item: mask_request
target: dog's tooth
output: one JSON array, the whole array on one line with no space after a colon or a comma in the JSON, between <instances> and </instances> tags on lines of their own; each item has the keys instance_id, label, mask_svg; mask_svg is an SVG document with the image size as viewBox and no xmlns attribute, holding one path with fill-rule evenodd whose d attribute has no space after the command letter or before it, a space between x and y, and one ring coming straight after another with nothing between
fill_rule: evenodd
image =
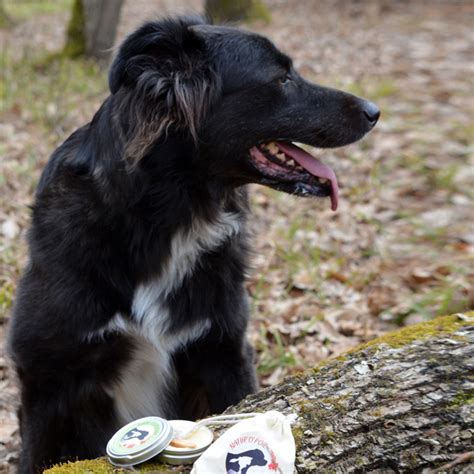
<instances>
[{"instance_id":1,"label":"dog's tooth","mask_svg":"<svg viewBox=\"0 0 474 474\"><path fill-rule=\"evenodd\" d=\"M293 159L290 159L287 161L288 165L295 167L294 166L296 165Z\"/></svg>"},{"instance_id":2,"label":"dog's tooth","mask_svg":"<svg viewBox=\"0 0 474 474\"><path fill-rule=\"evenodd\" d=\"M329 180L325 178L319 178L320 183L324 184L328 182Z\"/></svg>"},{"instance_id":3,"label":"dog's tooth","mask_svg":"<svg viewBox=\"0 0 474 474\"><path fill-rule=\"evenodd\" d=\"M280 159L284 161L286 160L286 155L284 153L280 152L279 152L275 154L277 155L276 156Z\"/></svg>"},{"instance_id":4,"label":"dog's tooth","mask_svg":"<svg viewBox=\"0 0 474 474\"><path fill-rule=\"evenodd\" d=\"M273 142L270 143L266 145L266 146L269 151L273 154L278 154L278 150L279 152L277 145Z\"/></svg>"}]
</instances>

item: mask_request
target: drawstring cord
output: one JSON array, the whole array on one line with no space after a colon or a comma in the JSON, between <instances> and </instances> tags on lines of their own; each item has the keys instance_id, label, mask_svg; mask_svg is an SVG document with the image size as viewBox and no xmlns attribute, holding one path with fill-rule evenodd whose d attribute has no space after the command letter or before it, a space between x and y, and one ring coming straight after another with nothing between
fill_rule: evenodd
<instances>
[{"instance_id":1,"label":"drawstring cord","mask_svg":"<svg viewBox=\"0 0 474 474\"><path fill-rule=\"evenodd\" d=\"M242 414L224 415L220 415L207 418L203 419L199 421L189 430L177 433L177 436L182 439L186 439L197 431L198 431L201 426L214 425L231 425L235 424L239 422L243 419L251 418L262 413L244 413Z\"/></svg>"}]
</instances>

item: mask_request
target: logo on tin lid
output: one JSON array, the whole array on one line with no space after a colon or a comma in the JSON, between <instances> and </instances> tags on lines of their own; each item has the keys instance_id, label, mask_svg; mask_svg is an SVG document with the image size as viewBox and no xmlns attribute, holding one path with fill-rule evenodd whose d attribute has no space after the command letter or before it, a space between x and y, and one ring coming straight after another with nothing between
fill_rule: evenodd
<instances>
[{"instance_id":1,"label":"logo on tin lid","mask_svg":"<svg viewBox=\"0 0 474 474\"><path fill-rule=\"evenodd\" d=\"M121 448L131 449L141 445L145 444L149 438L155 434L155 429L152 425L148 424L142 424L131 429L122 436L119 443Z\"/></svg>"}]
</instances>

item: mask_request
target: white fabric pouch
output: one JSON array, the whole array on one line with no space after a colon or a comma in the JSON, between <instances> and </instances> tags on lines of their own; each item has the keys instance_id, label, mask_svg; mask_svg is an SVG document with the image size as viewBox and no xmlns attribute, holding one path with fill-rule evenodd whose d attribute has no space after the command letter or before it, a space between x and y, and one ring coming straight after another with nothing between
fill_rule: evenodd
<instances>
[{"instance_id":1,"label":"white fabric pouch","mask_svg":"<svg viewBox=\"0 0 474 474\"><path fill-rule=\"evenodd\" d=\"M294 474L295 444L289 421L283 414L275 411L270 411L237 423L229 429L208 448L194 464L191 474L275 474Z\"/></svg>"}]
</instances>

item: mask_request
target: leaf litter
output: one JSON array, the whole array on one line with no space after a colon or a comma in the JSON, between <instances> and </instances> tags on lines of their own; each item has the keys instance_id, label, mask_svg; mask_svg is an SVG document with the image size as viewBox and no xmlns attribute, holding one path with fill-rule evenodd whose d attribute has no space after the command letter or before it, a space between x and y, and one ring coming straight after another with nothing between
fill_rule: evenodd
<instances>
[{"instance_id":1,"label":"leaf litter","mask_svg":"<svg viewBox=\"0 0 474 474\"><path fill-rule=\"evenodd\" d=\"M273 385L285 377L396 327L430 318L438 314L465 310L474 307L473 275L474 236L473 215L474 167L472 141L474 134L472 88L472 57L474 50L471 31L474 9L471 2L345 2L341 0L269 0L273 19L269 24L255 23L246 26L273 39L280 48L293 56L295 67L310 80L349 91L375 101L383 112L378 126L362 142L337 150L312 150L335 169L342 190L338 213L331 213L327 201L303 200L251 185L253 213L250 224L255 235L256 249L249 284L253 313L249 336L257 349L261 385ZM28 209L39 174L52 150L75 129L88 121L106 95L105 73L86 63L87 75L59 91L56 78L48 78L48 70L35 71L47 90L34 90L28 96L15 62L31 63L40 51L54 51L63 41L67 10L22 20L11 30L0 30L2 69L0 76L0 349L0 472L7 472L16 464L19 442L15 410L18 396L15 379L7 361L3 343L16 283L26 260L25 236L29 217ZM202 1L126 0L122 15L118 39L145 19L158 14L202 9ZM43 106L34 106L38 98Z\"/></svg>"}]
</instances>

